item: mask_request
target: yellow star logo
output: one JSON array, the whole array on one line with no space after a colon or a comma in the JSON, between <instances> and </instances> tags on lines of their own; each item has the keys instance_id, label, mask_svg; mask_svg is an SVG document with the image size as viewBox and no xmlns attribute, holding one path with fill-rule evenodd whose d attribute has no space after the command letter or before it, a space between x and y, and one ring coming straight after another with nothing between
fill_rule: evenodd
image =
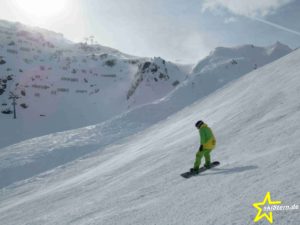
<instances>
[{"instance_id":1,"label":"yellow star logo","mask_svg":"<svg viewBox=\"0 0 300 225\"><path fill-rule=\"evenodd\" d=\"M269 212L269 216L266 212L262 213L263 210L262 210L261 206L264 206L266 203L267 201L268 205L276 205L281 204L281 201L272 201L271 199L270 192L267 192L267 193L263 201L263 202L254 203L253 206L254 207L258 210L258 212L254 220L254 222L256 222L263 218L264 216L272 225L273 221L273 216L272 212Z\"/></svg>"}]
</instances>

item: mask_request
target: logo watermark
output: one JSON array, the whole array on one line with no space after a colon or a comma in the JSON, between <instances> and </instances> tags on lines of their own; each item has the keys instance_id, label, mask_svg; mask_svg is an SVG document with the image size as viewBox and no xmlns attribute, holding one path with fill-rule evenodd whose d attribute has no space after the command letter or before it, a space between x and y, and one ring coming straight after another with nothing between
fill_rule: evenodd
<instances>
[{"instance_id":1,"label":"logo watermark","mask_svg":"<svg viewBox=\"0 0 300 225\"><path fill-rule=\"evenodd\" d=\"M282 211L297 210L299 209L299 205L293 204L295 205L288 206L290 205L280 205L280 206L278 205L264 206L263 209L264 212L279 211Z\"/></svg>"},{"instance_id":2,"label":"logo watermark","mask_svg":"<svg viewBox=\"0 0 300 225\"><path fill-rule=\"evenodd\" d=\"M272 225L273 222L273 212L278 211L284 211L299 210L299 205L293 204L295 205L281 205L281 201L277 200L276 201L272 200L271 201L271 196L270 192L266 192L268 193L266 194L263 201L261 202L254 203L253 206L255 208L258 210L256 217L254 218L254 222L258 222L260 220L264 218L268 220Z\"/></svg>"}]
</instances>

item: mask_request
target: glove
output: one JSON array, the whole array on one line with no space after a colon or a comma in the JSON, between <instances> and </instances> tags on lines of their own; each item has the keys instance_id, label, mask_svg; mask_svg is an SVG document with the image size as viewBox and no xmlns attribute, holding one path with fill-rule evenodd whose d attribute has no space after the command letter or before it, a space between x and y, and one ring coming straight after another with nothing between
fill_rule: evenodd
<instances>
[{"instance_id":1,"label":"glove","mask_svg":"<svg viewBox=\"0 0 300 225\"><path fill-rule=\"evenodd\" d=\"M203 145L200 145L199 150L200 152L203 151Z\"/></svg>"}]
</instances>

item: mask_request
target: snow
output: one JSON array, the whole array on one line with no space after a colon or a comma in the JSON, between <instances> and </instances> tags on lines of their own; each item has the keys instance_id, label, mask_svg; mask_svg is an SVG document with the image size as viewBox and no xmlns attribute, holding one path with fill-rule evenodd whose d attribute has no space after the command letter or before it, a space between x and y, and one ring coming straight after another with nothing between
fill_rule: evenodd
<instances>
[{"instance_id":1,"label":"snow","mask_svg":"<svg viewBox=\"0 0 300 225\"><path fill-rule=\"evenodd\" d=\"M205 224L209 225L252 224L257 210L252 207L253 202L262 201L266 193L270 190L272 198L291 205L299 202L298 188L300 184L299 166L300 104L298 100L300 92L300 79L298 75L300 68L300 51L298 50L274 62L258 69L229 84L171 116L140 132L132 131L132 136L122 135L121 126L107 126L114 130L105 134L101 133L103 124L55 134L29 140L1 149L0 163L8 171L33 161L32 155L36 156L37 163L40 155L52 150L55 145L61 153L67 147L80 146L88 152L93 144L95 149L89 155L73 160L45 172L7 186L3 184L0 194L0 220L2 224L10 225L21 224L103 224L107 225L114 224ZM191 167L199 144L198 133L193 124L199 119L203 119L213 130L217 139L217 147L212 153L212 159L221 161L221 165L187 181L179 175ZM274 224L300 224L299 212L273 212ZM106 135L112 139L104 146L97 142L99 136L105 140ZM167 97L172 100L179 88ZM121 116L123 123L133 121ZM116 138L108 134L122 136ZM132 130L137 127L133 123Z\"/></svg>"}]
</instances>

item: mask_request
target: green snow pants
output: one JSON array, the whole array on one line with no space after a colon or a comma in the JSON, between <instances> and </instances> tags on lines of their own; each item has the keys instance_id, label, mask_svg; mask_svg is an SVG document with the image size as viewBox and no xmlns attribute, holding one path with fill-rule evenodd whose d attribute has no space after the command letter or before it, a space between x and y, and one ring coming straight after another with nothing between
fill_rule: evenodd
<instances>
[{"instance_id":1,"label":"green snow pants","mask_svg":"<svg viewBox=\"0 0 300 225\"><path fill-rule=\"evenodd\" d=\"M205 160L205 165L210 165L211 161L210 160L210 153L212 149L203 149L202 151L198 151L196 155L196 157L194 165L194 169L199 169L201 162L202 157L204 156Z\"/></svg>"}]
</instances>

